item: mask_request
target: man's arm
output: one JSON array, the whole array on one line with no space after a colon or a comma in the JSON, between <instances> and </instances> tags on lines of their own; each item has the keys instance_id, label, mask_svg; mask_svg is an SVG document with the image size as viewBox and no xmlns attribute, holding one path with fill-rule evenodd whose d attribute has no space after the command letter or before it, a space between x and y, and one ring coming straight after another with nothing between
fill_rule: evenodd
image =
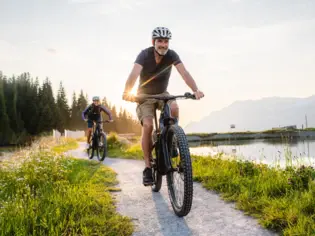
<instances>
[{"instance_id":1,"label":"man's arm","mask_svg":"<svg viewBox=\"0 0 315 236\"><path fill-rule=\"evenodd\" d=\"M204 97L204 96L203 92L199 91L198 87L197 86L195 81L190 74L186 69L183 63L177 63L179 64L175 65L176 68L182 77L185 82L191 89L194 92L196 99L200 99L200 98Z\"/></svg>"},{"instance_id":2,"label":"man's arm","mask_svg":"<svg viewBox=\"0 0 315 236\"><path fill-rule=\"evenodd\" d=\"M137 79L140 74L142 69L142 65L141 65L137 63L135 63L132 69L132 70L129 75L125 85L124 94L130 92L132 89Z\"/></svg>"},{"instance_id":3,"label":"man's arm","mask_svg":"<svg viewBox=\"0 0 315 236\"><path fill-rule=\"evenodd\" d=\"M178 71L187 85L191 88L193 92L197 91L198 89L198 88L194 80L190 74L186 69L183 63L180 63L175 66Z\"/></svg>"}]
</instances>

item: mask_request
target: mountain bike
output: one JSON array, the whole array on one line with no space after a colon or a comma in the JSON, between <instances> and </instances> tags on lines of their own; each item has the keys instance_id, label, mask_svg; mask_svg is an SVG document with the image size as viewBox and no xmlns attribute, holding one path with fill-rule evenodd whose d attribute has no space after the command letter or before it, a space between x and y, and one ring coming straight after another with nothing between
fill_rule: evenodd
<instances>
[{"instance_id":1,"label":"mountain bike","mask_svg":"<svg viewBox=\"0 0 315 236\"><path fill-rule=\"evenodd\" d=\"M187 215L191 209L193 197L192 165L188 143L186 136L183 130L178 124L178 119L171 117L170 108L167 102L170 100L175 100L180 98L189 99L195 99L194 95L186 92L185 94L176 96L144 95L133 96L132 101L137 102L140 104L145 101L153 99L154 100L163 102L162 108L158 122L156 111L157 109L157 105L155 106L154 123L154 128L152 136L153 146L155 153L151 160L152 171L154 183L151 187L152 191L159 192L162 185L162 176L166 175L167 185L171 204L174 211L177 216L182 217ZM182 192L178 191L179 187L183 190Z\"/></svg>"},{"instance_id":2,"label":"mountain bike","mask_svg":"<svg viewBox=\"0 0 315 236\"><path fill-rule=\"evenodd\" d=\"M109 123L109 121L107 120L105 121L94 121L94 124L92 130L92 137L91 139L89 148L87 150L88 155L89 159L93 159L94 155L95 150L96 152L96 154L99 161L103 161L105 158L107 154L107 143L106 134L102 129L101 124L104 123Z\"/></svg>"}]
</instances>

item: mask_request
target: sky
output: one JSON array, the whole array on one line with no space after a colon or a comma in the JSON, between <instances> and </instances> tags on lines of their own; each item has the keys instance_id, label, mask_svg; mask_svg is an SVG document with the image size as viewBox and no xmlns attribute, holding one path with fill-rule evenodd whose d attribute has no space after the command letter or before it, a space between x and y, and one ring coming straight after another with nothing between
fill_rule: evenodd
<instances>
[{"instance_id":1,"label":"sky","mask_svg":"<svg viewBox=\"0 0 315 236\"><path fill-rule=\"evenodd\" d=\"M61 80L65 88L70 102L74 91L78 93L81 89L91 97L95 95L104 96L119 107L124 106L135 116L135 104L121 100L125 84L136 57L141 50L151 46L151 31L157 26L165 26L171 30L173 37L169 47L178 53L185 66L195 80L200 90L204 92L205 97L200 101L180 100L180 122L183 127L192 121L198 121L213 111L219 110L238 100L259 99L272 96L287 97L307 97L315 94L315 0L189 0L73 0L0 0L0 71L7 76L28 72L42 81L47 77L52 81L55 95ZM182 79L174 66L168 90L172 94L182 94L190 90Z\"/></svg>"}]
</instances>

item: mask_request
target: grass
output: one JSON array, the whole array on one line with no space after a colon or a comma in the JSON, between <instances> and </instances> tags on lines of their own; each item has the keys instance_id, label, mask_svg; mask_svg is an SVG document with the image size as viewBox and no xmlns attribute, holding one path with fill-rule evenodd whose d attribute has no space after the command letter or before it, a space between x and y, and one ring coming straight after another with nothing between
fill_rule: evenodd
<instances>
[{"instance_id":1,"label":"grass","mask_svg":"<svg viewBox=\"0 0 315 236\"><path fill-rule=\"evenodd\" d=\"M134 159L143 160L143 156L141 146L139 142L131 143L128 140L119 138L117 134L115 133L110 133L107 138L108 152L108 156L113 157L119 157L127 159Z\"/></svg>"},{"instance_id":2,"label":"grass","mask_svg":"<svg viewBox=\"0 0 315 236\"><path fill-rule=\"evenodd\" d=\"M9 162L3 163L0 167L0 235L114 235L131 235L133 231L133 226L129 218L123 217L116 212L115 203L111 195L111 191L117 191L116 184L117 184L116 175L112 170L95 161L82 160L66 157L60 153L65 150L73 149L76 146L73 140L67 140L50 150L47 142L42 140L36 144L38 149L31 149L19 153L19 165L14 162ZM47 139L48 143L53 142L51 139Z\"/></svg>"},{"instance_id":3,"label":"grass","mask_svg":"<svg viewBox=\"0 0 315 236\"><path fill-rule=\"evenodd\" d=\"M311 235L315 234L315 185L314 180L315 176L315 172L313 168L303 166L299 168L288 167L285 169L280 169L270 168L265 165L252 163L247 161L225 160L219 156L213 157L203 157L193 156L193 162L194 180L202 183L205 188L209 190L213 190L220 194L224 200L236 202L236 206L244 212L257 218L262 225L269 229L279 232L284 235Z\"/></svg>"},{"instance_id":4,"label":"grass","mask_svg":"<svg viewBox=\"0 0 315 236\"><path fill-rule=\"evenodd\" d=\"M308 127L310 128L306 128L303 130L311 131L315 131L315 127Z\"/></svg>"},{"instance_id":5,"label":"grass","mask_svg":"<svg viewBox=\"0 0 315 236\"><path fill-rule=\"evenodd\" d=\"M122 158L129 159L143 160L143 155L141 147L139 144L135 144L130 147L124 148L119 148L109 149L108 156L113 157L118 157Z\"/></svg>"},{"instance_id":6,"label":"grass","mask_svg":"<svg viewBox=\"0 0 315 236\"><path fill-rule=\"evenodd\" d=\"M86 142L87 138L85 136L83 137L82 137L75 139L76 141L85 142Z\"/></svg>"},{"instance_id":7,"label":"grass","mask_svg":"<svg viewBox=\"0 0 315 236\"><path fill-rule=\"evenodd\" d=\"M67 151L75 149L79 147L78 143L75 139L69 138L65 138L60 140L58 145L52 147L52 151L59 153L63 153Z\"/></svg>"}]
</instances>

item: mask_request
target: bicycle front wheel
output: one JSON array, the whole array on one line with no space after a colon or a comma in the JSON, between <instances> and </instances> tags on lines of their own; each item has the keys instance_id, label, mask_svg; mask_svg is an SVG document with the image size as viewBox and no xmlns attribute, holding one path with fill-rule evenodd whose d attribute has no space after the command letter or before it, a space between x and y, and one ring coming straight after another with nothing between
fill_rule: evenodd
<instances>
[{"instance_id":1,"label":"bicycle front wheel","mask_svg":"<svg viewBox=\"0 0 315 236\"><path fill-rule=\"evenodd\" d=\"M99 136L98 149L97 156L99 161L103 161L105 158L107 154L107 142L105 133L101 132Z\"/></svg>"},{"instance_id":2,"label":"bicycle front wheel","mask_svg":"<svg viewBox=\"0 0 315 236\"><path fill-rule=\"evenodd\" d=\"M93 144L93 138L90 142L90 147L87 148L87 154L89 159L93 159L94 153L94 149L95 151Z\"/></svg>"},{"instance_id":3,"label":"bicycle front wheel","mask_svg":"<svg viewBox=\"0 0 315 236\"><path fill-rule=\"evenodd\" d=\"M171 161L173 171L167 174L167 183L171 204L176 215L180 217L186 216L190 212L192 204L193 196L193 190L192 167L190 153L187 139L185 134L183 130L180 126L176 125L172 125L169 129L166 136L167 141L167 145L168 155Z\"/></svg>"}]
</instances>

